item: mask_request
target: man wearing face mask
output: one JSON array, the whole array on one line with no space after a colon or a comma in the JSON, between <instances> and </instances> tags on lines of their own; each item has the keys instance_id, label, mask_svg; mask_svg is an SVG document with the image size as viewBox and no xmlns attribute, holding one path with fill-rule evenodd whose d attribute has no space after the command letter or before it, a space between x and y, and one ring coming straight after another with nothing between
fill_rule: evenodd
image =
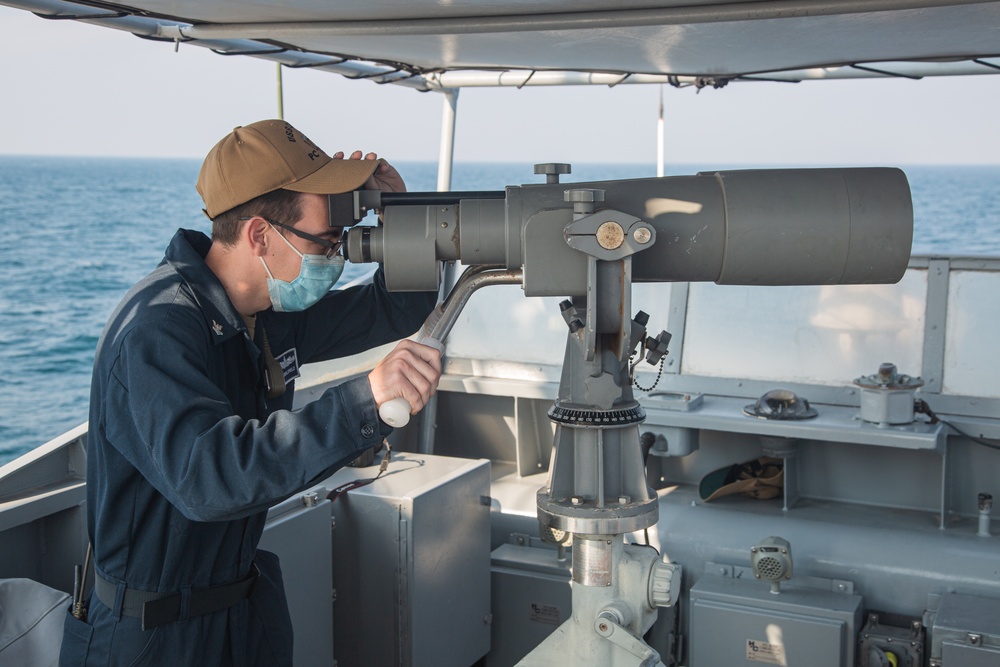
<instances>
[{"instance_id":1,"label":"man wearing face mask","mask_svg":"<svg viewBox=\"0 0 1000 667\"><path fill-rule=\"evenodd\" d=\"M196 183L212 222L212 238L191 230L178 230L160 265L129 292L109 320L98 346L92 384L88 457L87 513L97 579L83 619L67 615L61 658L62 665L291 665L292 631L276 556L256 549L269 507L320 481L379 442L392 430L378 418L378 406L402 396L418 411L434 392L440 375L439 352L404 339L369 375L341 383L302 408L291 411L295 380L302 364L348 355L413 334L434 306L436 293L389 294L380 268L370 284L330 292L344 268L340 247L344 221L331 219L327 196L365 187L400 191L404 186L395 169L373 154L330 157L289 124L272 119L237 128L211 149Z\"/></svg>"}]
</instances>

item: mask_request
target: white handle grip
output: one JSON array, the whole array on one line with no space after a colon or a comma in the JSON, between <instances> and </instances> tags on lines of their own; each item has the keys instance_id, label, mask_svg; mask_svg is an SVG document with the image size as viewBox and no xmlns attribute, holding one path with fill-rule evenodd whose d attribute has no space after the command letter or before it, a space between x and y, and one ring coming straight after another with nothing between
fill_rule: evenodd
<instances>
[{"instance_id":1,"label":"white handle grip","mask_svg":"<svg viewBox=\"0 0 1000 667\"><path fill-rule=\"evenodd\" d=\"M382 404L379 409L379 415L382 421L394 428L400 428L404 426L408 423L410 418L411 406L405 398L397 397Z\"/></svg>"},{"instance_id":2,"label":"white handle grip","mask_svg":"<svg viewBox=\"0 0 1000 667\"><path fill-rule=\"evenodd\" d=\"M401 397L397 397L383 403L379 409L379 417L385 423L394 428L400 428L407 425L410 419L410 415L412 407L406 399ZM443 348L442 342L430 337L423 339L420 343L441 351Z\"/></svg>"}]
</instances>

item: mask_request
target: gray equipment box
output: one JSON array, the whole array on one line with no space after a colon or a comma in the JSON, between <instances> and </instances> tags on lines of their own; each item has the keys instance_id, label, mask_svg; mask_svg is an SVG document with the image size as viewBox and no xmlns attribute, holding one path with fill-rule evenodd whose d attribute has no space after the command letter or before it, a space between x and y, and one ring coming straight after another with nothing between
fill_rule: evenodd
<instances>
[{"instance_id":1,"label":"gray equipment box","mask_svg":"<svg viewBox=\"0 0 1000 667\"><path fill-rule=\"evenodd\" d=\"M571 551L567 549L565 562L557 561L557 550L550 548L503 544L492 552L492 602L494 613L492 628L492 644L488 659L488 667L512 667L570 617L572 604L571 575Z\"/></svg>"},{"instance_id":2,"label":"gray equipment box","mask_svg":"<svg viewBox=\"0 0 1000 667\"><path fill-rule=\"evenodd\" d=\"M277 554L280 560L284 585L294 631L293 659L295 667L310 667L333 664L333 655L332 561L330 527L330 502L325 499L326 489L319 488L287 500L270 509L258 548Z\"/></svg>"},{"instance_id":3,"label":"gray equipment box","mask_svg":"<svg viewBox=\"0 0 1000 667\"><path fill-rule=\"evenodd\" d=\"M757 581L705 575L690 589L690 667L735 667L739 665L807 665L811 667L842 667L855 664L856 634L862 623L862 596L783 585L779 594L771 594L768 584Z\"/></svg>"},{"instance_id":4,"label":"gray equipment box","mask_svg":"<svg viewBox=\"0 0 1000 667\"><path fill-rule=\"evenodd\" d=\"M394 454L386 473L374 483L349 491L333 502L334 649L338 667L396 666L403 667L469 667L490 650L490 461L473 460L411 453ZM343 469L322 484L332 489L356 479L375 477L378 466Z\"/></svg>"},{"instance_id":5,"label":"gray equipment box","mask_svg":"<svg viewBox=\"0 0 1000 667\"><path fill-rule=\"evenodd\" d=\"M943 594L931 628L931 664L935 667L995 667L1000 664L1000 600L953 594Z\"/></svg>"}]
</instances>

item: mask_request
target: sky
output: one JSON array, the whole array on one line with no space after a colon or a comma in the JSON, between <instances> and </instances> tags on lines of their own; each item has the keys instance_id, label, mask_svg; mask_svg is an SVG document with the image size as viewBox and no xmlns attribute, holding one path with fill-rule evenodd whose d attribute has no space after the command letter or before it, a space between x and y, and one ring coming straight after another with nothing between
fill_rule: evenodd
<instances>
[{"instance_id":1,"label":"sky","mask_svg":"<svg viewBox=\"0 0 1000 667\"><path fill-rule=\"evenodd\" d=\"M22 10L0 6L0 154L203 157L214 143L234 127L277 115L276 65L253 57L222 57L200 47L150 42L122 32L71 21L46 21ZM734 83L720 90L664 89L666 162L680 164L845 165L1000 164L1000 126L995 119L1000 103L1000 76L969 76L941 79L824 81L798 83ZM660 86L623 85L610 89L605 86L509 89L464 89L459 96L455 161L499 162L655 163ZM438 158L443 95L347 79L328 72L284 69L284 117L328 151L360 149L401 161L434 161Z\"/></svg>"}]
</instances>

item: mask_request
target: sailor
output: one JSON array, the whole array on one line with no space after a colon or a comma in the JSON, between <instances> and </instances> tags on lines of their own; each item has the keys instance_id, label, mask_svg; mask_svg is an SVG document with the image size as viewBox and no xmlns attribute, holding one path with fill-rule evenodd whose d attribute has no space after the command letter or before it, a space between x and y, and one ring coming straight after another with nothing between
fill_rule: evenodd
<instances>
[{"instance_id":1,"label":"sailor","mask_svg":"<svg viewBox=\"0 0 1000 667\"><path fill-rule=\"evenodd\" d=\"M269 507L317 483L377 444L392 430L377 417L380 404L402 396L418 411L435 391L441 370L438 351L404 339L368 374L327 389L317 400L293 411L294 382L301 364L346 356L411 335L434 307L435 293L390 294L380 268L369 285L330 291L344 267L340 249L345 221L331 219L327 195L367 188L405 190L397 170L373 154L327 155L287 122L268 120L237 128L210 150L196 184L212 223L212 239L196 231L178 230L158 267L129 291L108 322L97 349L92 381L87 480L88 527L97 578L83 618L67 615L60 665L292 665L292 630L277 556L257 549Z\"/></svg>"}]
</instances>

